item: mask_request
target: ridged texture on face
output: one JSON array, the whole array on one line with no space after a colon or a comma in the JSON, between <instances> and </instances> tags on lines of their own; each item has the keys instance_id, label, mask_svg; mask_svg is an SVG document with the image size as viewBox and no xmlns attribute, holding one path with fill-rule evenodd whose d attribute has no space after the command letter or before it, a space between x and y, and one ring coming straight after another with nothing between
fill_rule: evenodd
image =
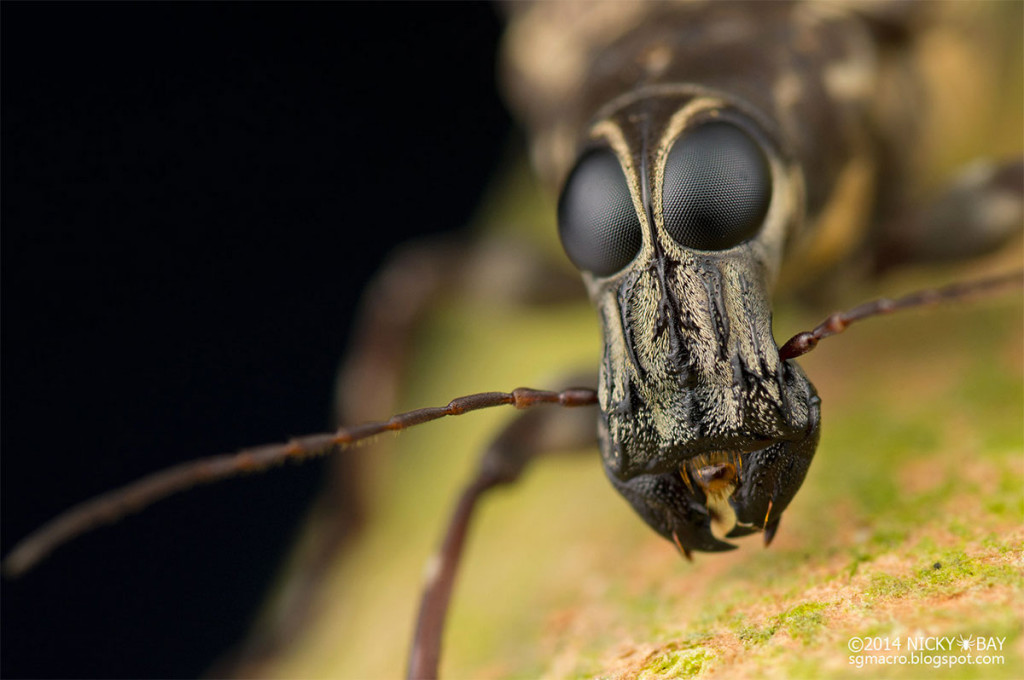
<instances>
[{"instance_id":1,"label":"ridged texture on face","mask_svg":"<svg viewBox=\"0 0 1024 680\"><path fill-rule=\"evenodd\" d=\"M766 289L758 279L757 266L738 257L690 255L682 263L655 262L649 267L634 271L603 291L598 302L605 325L605 359L600 378L609 439L608 462L624 473L649 466L668 450L692 447L692 451L733 448L740 440L759 441L793 436L807 428L809 385L804 377L779 361L773 337Z\"/></svg>"}]
</instances>

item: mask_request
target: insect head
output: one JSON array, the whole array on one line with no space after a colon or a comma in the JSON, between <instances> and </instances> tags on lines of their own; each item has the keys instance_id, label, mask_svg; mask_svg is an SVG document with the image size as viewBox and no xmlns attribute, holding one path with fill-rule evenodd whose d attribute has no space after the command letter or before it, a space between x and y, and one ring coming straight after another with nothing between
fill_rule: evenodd
<instances>
[{"instance_id":1,"label":"insect head","mask_svg":"<svg viewBox=\"0 0 1024 680\"><path fill-rule=\"evenodd\" d=\"M803 217L803 182L798 165L785 155L768 122L741 102L708 91L663 88L620 100L595 120L576 165L565 183L559 203L559 231L565 251L580 271L603 324L604 348L599 387L600 405L599 438L608 479L649 525L684 551L724 551L736 547L723 540L761 531L769 543L783 513L802 483L819 439L820 402L812 385L795 362L781 360L773 337L770 298L787 239Z\"/></svg>"}]
</instances>

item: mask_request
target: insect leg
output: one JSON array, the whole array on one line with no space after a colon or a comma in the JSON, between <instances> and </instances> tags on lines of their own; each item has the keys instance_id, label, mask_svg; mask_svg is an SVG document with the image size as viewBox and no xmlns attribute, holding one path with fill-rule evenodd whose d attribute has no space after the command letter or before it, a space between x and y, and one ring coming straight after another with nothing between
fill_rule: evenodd
<instances>
[{"instance_id":1,"label":"insect leg","mask_svg":"<svg viewBox=\"0 0 1024 680\"><path fill-rule=\"evenodd\" d=\"M918 208L904 211L882 228L875 256L875 270L884 271L904 264L957 261L993 252L1024 230L1024 160L1017 159L1008 162L978 161L966 167L934 201Z\"/></svg>"},{"instance_id":2,"label":"insect leg","mask_svg":"<svg viewBox=\"0 0 1024 680\"><path fill-rule=\"evenodd\" d=\"M582 299L585 294L576 274L543 259L535 249L523 242L494 238L467 243L440 238L432 238L400 245L391 253L362 296L352 344L347 350L335 384L334 409L336 424L359 422L393 411L400 383L411 352L412 340L419 325L440 302L453 297L478 298L492 304L507 302L530 305Z\"/></svg>"},{"instance_id":3,"label":"insect leg","mask_svg":"<svg viewBox=\"0 0 1024 680\"><path fill-rule=\"evenodd\" d=\"M360 422L394 411L400 384L412 351L412 340L419 325L440 302L455 295L463 297L476 296L493 303L503 297L525 304L563 301L583 294L578 278L546 261L533 249L522 243L496 239L486 239L470 244L437 238L404 244L393 251L364 294L360 306L354 338L346 354L335 384L334 409L336 424ZM334 533L339 536L320 552L330 552L350 533L361 514L358 462L349 457L338 459L331 481L332 486L319 503L337 525Z\"/></svg>"},{"instance_id":4,"label":"insect leg","mask_svg":"<svg viewBox=\"0 0 1024 680\"><path fill-rule=\"evenodd\" d=\"M440 550L429 562L409 660L408 678L437 678L444 623L467 530L480 497L492 488L515 483L530 462L539 457L559 452L591 450L597 445L595 415L589 408L565 412L561 410L535 410L524 413L510 423L483 453L476 472L463 489L450 518Z\"/></svg>"},{"instance_id":5,"label":"insect leg","mask_svg":"<svg viewBox=\"0 0 1024 680\"><path fill-rule=\"evenodd\" d=\"M363 292L350 343L336 378L333 411L336 424L361 422L395 411L407 370L414 355L417 332L440 306L456 300L474 299L508 306L556 303L584 296L577 275L545 259L537 249L524 241L490 236L482 239L431 237L401 244L393 250ZM274 615L266 617L236 654L237 664L257 666L308 623L318 606L318 588L336 556L346 550L374 509L366 504L364 485L372 458L364 452L357 456L337 456L332 463L326 489L319 495L312 510L310 524L317 528L308 532L291 561L289 587L278 592L273 604ZM374 454L391 443L386 439L372 442Z\"/></svg>"}]
</instances>

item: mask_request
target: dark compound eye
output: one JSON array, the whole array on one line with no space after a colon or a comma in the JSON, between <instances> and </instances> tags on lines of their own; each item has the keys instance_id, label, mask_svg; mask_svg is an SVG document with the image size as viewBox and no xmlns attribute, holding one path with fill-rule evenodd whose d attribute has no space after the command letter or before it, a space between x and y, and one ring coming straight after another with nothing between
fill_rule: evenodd
<instances>
[{"instance_id":1,"label":"dark compound eye","mask_svg":"<svg viewBox=\"0 0 1024 680\"><path fill-rule=\"evenodd\" d=\"M677 140L667 159L663 187L663 216L666 229L676 242L685 247L702 250L725 250L750 239L758 232L766 214L770 200L772 185L769 166L763 150L747 133L732 124L722 122L705 124Z\"/></svg>"},{"instance_id":2,"label":"dark compound eye","mask_svg":"<svg viewBox=\"0 0 1024 680\"><path fill-rule=\"evenodd\" d=\"M560 198L558 212L560 238L568 257L579 269L588 271L598 276L607 276L621 269L636 257L642 244L641 230L624 173L615 155L609 149L596 149L583 155L570 175Z\"/></svg>"}]
</instances>

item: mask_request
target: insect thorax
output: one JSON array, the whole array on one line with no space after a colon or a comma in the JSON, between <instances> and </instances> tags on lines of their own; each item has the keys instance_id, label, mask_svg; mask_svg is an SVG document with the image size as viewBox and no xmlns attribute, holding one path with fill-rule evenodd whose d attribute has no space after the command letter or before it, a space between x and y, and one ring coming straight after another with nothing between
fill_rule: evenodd
<instances>
[{"instance_id":1,"label":"insect thorax","mask_svg":"<svg viewBox=\"0 0 1024 680\"><path fill-rule=\"evenodd\" d=\"M864 17L821 3L790 2L718 3L568 3L516 6L504 47L507 99L530 133L530 152L535 167L551 189L560 189L580 150L605 115L644 93L684 88L726 95L756 114L779 145L780 152L799 169L792 181L802 183L801 211L786 237L787 270L799 272L804 281L826 271L866 239L873 208L880 201L877 169L886 147L894 138L906 143L917 90L905 84L911 76L898 49L878 44L878 33Z\"/></svg>"}]
</instances>

